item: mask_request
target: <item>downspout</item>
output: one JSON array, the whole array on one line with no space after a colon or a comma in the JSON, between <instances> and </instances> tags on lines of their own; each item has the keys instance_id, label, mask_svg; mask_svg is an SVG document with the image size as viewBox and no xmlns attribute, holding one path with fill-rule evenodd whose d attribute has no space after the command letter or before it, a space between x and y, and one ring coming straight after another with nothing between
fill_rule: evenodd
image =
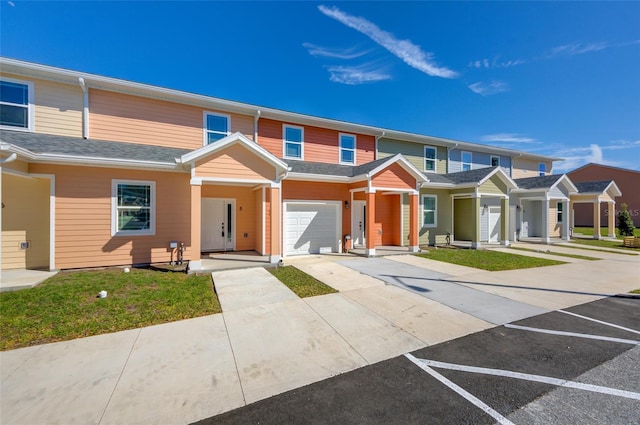
<instances>
[{"instance_id":1,"label":"downspout","mask_svg":"<svg viewBox=\"0 0 640 425\"><path fill-rule=\"evenodd\" d=\"M261 115L261 111L259 110L257 110L254 119L254 141L257 145L258 141L258 122Z\"/></svg>"},{"instance_id":2,"label":"downspout","mask_svg":"<svg viewBox=\"0 0 640 425\"><path fill-rule=\"evenodd\" d=\"M80 77L79 76L78 81L80 86L83 92L83 138L88 140L89 134L89 98L88 87L86 86L84 78Z\"/></svg>"},{"instance_id":3,"label":"downspout","mask_svg":"<svg viewBox=\"0 0 640 425\"><path fill-rule=\"evenodd\" d=\"M383 131L380 136L375 136L375 145L374 160L377 160L378 158L378 142L380 138L384 137L386 133Z\"/></svg>"}]
</instances>

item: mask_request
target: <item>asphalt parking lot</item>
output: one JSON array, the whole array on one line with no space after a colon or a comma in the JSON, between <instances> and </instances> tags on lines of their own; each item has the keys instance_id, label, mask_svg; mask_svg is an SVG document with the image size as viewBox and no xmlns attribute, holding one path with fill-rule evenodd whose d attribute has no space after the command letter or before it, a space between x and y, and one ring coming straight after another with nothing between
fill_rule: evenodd
<instances>
[{"instance_id":1,"label":"asphalt parking lot","mask_svg":"<svg viewBox=\"0 0 640 425\"><path fill-rule=\"evenodd\" d=\"M275 396L226 413L197 422L197 424L365 424L548 424L569 423L592 424L638 424L640 410L640 296L621 295L531 317L419 350Z\"/></svg>"}]
</instances>

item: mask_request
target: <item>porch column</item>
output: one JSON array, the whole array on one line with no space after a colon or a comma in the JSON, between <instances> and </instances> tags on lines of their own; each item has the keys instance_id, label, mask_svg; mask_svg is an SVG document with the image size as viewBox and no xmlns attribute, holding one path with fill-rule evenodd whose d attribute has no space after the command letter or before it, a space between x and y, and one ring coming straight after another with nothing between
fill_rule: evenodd
<instances>
[{"instance_id":1,"label":"porch column","mask_svg":"<svg viewBox=\"0 0 640 425\"><path fill-rule=\"evenodd\" d=\"M418 194L410 194L409 197L410 211L409 218L410 216L409 231L410 229L409 238L409 252L419 252L419 232L418 228L419 214L418 210L419 206L418 198Z\"/></svg>"},{"instance_id":2,"label":"porch column","mask_svg":"<svg viewBox=\"0 0 640 425\"><path fill-rule=\"evenodd\" d=\"M366 241L366 247L365 254L368 256L375 256L375 190L367 189L365 193L366 201L366 233L365 237Z\"/></svg>"},{"instance_id":3,"label":"porch column","mask_svg":"<svg viewBox=\"0 0 640 425\"><path fill-rule=\"evenodd\" d=\"M570 224L570 216L572 216L572 209L569 201L566 200L562 202L563 213L562 232L562 239L568 241L570 240L570 230L569 232Z\"/></svg>"},{"instance_id":4,"label":"porch column","mask_svg":"<svg viewBox=\"0 0 640 425\"><path fill-rule=\"evenodd\" d=\"M501 198L501 225L500 229L501 235L501 244L505 246L510 246L509 233L509 228L510 230L509 221L510 217L509 204L509 198Z\"/></svg>"},{"instance_id":5,"label":"porch column","mask_svg":"<svg viewBox=\"0 0 640 425\"><path fill-rule=\"evenodd\" d=\"M472 196L471 200L472 218L472 236L471 247L475 249L481 248L480 235L480 196L476 194Z\"/></svg>"},{"instance_id":6,"label":"porch column","mask_svg":"<svg viewBox=\"0 0 640 425\"><path fill-rule=\"evenodd\" d=\"M549 214L549 200L545 199L542 203L541 220L542 227L541 238L543 243L549 244L550 242L549 219L550 221Z\"/></svg>"},{"instance_id":7,"label":"porch column","mask_svg":"<svg viewBox=\"0 0 640 425\"><path fill-rule=\"evenodd\" d=\"M189 270L202 270L201 253L201 183L195 183L191 182L191 213L190 217L191 221L191 236Z\"/></svg>"},{"instance_id":8,"label":"porch column","mask_svg":"<svg viewBox=\"0 0 640 425\"><path fill-rule=\"evenodd\" d=\"M280 194L280 187L269 187L270 211L270 223L266 224L270 226L270 241L268 241L270 249L270 255L269 259L270 263L275 264L279 263L282 257L281 252L281 237L282 237L280 229L280 209L281 205Z\"/></svg>"},{"instance_id":9,"label":"porch column","mask_svg":"<svg viewBox=\"0 0 640 425\"><path fill-rule=\"evenodd\" d=\"M616 237L615 226L616 210L615 212L615 202L608 202L608 236L611 237L615 238Z\"/></svg>"},{"instance_id":10,"label":"porch column","mask_svg":"<svg viewBox=\"0 0 640 425\"><path fill-rule=\"evenodd\" d=\"M569 200L568 219L569 224L570 228L571 229L575 228L574 217L574 202L571 200Z\"/></svg>"},{"instance_id":11,"label":"porch column","mask_svg":"<svg viewBox=\"0 0 640 425\"><path fill-rule=\"evenodd\" d=\"M593 204L593 239L601 239L600 230L600 201L598 198Z\"/></svg>"}]
</instances>

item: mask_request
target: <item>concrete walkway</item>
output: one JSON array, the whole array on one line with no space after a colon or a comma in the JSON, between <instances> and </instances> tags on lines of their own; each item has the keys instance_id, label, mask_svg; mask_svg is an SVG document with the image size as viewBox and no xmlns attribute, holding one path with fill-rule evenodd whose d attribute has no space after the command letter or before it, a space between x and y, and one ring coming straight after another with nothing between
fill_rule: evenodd
<instances>
[{"instance_id":1,"label":"concrete walkway","mask_svg":"<svg viewBox=\"0 0 640 425\"><path fill-rule=\"evenodd\" d=\"M0 353L0 422L4 424L64 423L95 424L184 424L215 415L291 389L430 345L482 330L494 326L461 306L424 296L419 291L391 285L357 270L369 271L381 261L399 274L420 277L420 268L429 276L438 276L438 287L429 287L432 293L444 291L442 285L451 282L462 293L532 308L554 309L637 288L638 260L603 260L508 272L484 272L405 255L379 260L337 256L310 256L286 261L340 290L337 294L300 299L262 268L216 272L212 276L225 313L150 327L9 351ZM340 262L349 258L349 268Z\"/></svg>"}]
</instances>

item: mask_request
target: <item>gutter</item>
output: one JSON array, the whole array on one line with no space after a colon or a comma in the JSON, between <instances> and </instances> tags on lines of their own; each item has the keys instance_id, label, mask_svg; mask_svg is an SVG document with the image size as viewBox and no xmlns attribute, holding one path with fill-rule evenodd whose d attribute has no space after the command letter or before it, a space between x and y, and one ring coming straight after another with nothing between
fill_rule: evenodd
<instances>
[{"instance_id":1,"label":"gutter","mask_svg":"<svg viewBox=\"0 0 640 425\"><path fill-rule=\"evenodd\" d=\"M89 97L88 88L83 77L79 77L78 82L83 92L83 138L88 140L89 136Z\"/></svg>"}]
</instances>

